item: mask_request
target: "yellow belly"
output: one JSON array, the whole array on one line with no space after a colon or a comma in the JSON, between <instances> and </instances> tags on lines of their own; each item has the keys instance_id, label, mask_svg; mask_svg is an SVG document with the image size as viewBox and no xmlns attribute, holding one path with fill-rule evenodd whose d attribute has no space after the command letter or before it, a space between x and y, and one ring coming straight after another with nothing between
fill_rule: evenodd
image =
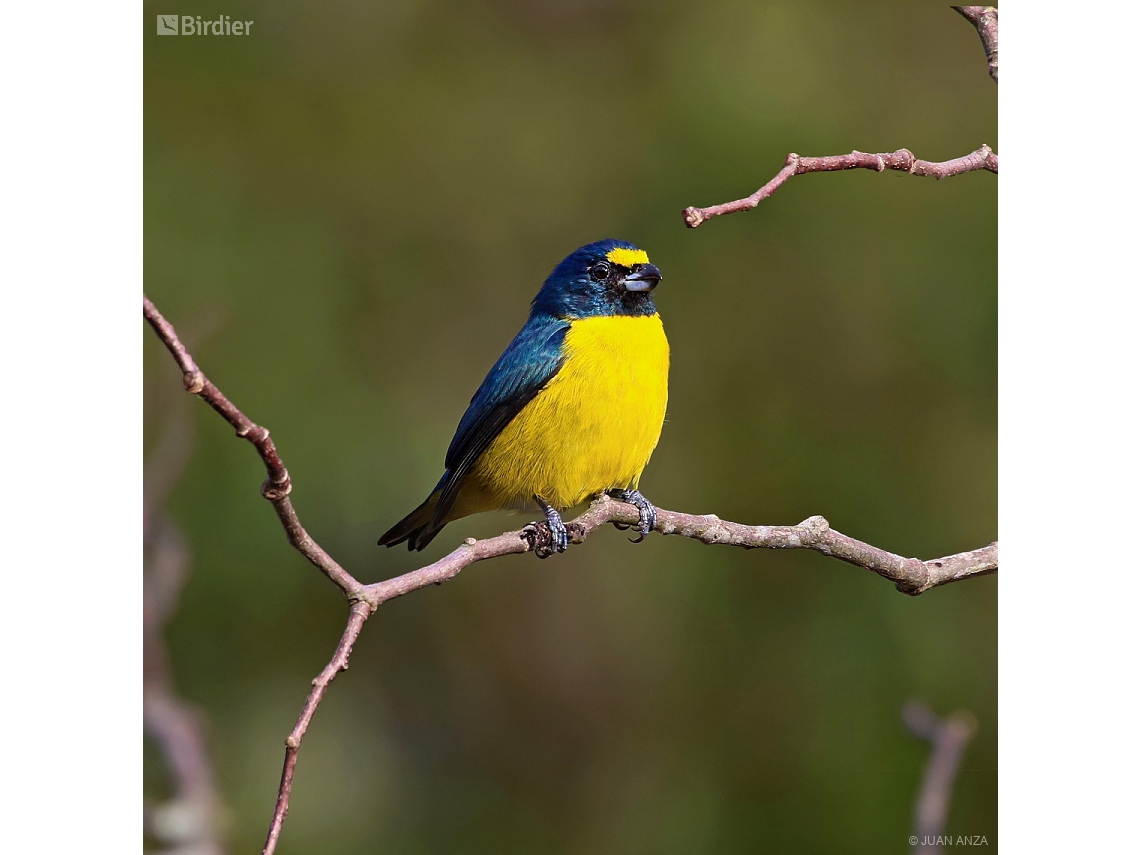
<instances>
[{"instance_id":1,"label":"yellow belly","mask_svg":"<svg viewBox=\"0 0 1140 855\"><path fill-rule=\"evenodd\" d=\"M600 490L634 488L658 441L666 412L669 350L659 315L644 317L616 316L573 320L564 342L565 363L552 381L515 417L476 462L455 509L532 508L535 494L560 510L574 506Z\"/></svg>"}]
</instances>

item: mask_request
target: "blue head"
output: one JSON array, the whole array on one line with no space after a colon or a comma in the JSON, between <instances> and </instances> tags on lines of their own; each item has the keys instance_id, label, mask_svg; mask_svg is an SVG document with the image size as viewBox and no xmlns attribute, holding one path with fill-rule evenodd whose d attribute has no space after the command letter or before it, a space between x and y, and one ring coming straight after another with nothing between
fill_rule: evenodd
<instances>
[{"instance_id":1,"label":"blue head","mask_svg":"<svg viewBox=\"0 0 1140 855\"><path fill-rule=\"evenodd\" d=\"M646 252L627 242L609 239L588 244L576 250L561 262L550 275L533 301L532 315L542 314L569 319L598 316L627 315L643 316L656 314L651 293L662 277L659 269L649 262Z\"/></svg>"}]
</instances>

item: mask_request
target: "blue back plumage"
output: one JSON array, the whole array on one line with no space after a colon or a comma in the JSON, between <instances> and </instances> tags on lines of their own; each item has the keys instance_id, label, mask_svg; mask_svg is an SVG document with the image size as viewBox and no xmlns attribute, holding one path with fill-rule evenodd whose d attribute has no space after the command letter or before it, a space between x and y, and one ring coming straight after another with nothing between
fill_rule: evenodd
<instances>
[{"instance_id":1,"label":"blue back plumage","mask_svg":"<svg viewBox=\"0 0 1140 855\"><path fill-rule=\"evenodd\" d=\"M445 464L449 471L454 471L477 445L481 452L510 418L499 425L493 415L511 403L518 404L511 416L527 402L557 373L562 361L562 344L570 322L544 314L532 315L496 362L474 395L456 431L447 453ZM493 432L485 444L479 440L492 428Z\"/></svg>"}]
</instances>

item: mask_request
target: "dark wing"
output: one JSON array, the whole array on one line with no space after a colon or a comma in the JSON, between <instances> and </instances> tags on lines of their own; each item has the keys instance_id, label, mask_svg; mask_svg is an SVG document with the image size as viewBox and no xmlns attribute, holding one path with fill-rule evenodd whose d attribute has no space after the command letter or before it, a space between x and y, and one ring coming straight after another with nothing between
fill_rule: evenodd
<instances>
[{"instance_id":1,"label":"dark wing","mask_svg":"<svg viewBox=\"0 0 1140 855\"><path fill-rule=\"evenodd\" d=\"M443 521L459 493L464 478L479 457L512 419L533 399L558 372L563 363L562 345L570 322L547 316L532 316L497 361L475 394L459 425L448 450L445 462L446 472L440 484L441 493L433 516L433 525Z\"/></svg>"}]
</instances>

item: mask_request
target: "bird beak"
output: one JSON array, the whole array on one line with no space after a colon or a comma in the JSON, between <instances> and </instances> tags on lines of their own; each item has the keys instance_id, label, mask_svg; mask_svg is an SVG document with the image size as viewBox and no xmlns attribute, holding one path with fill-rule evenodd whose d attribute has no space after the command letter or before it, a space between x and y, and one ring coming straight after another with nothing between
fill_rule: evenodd
<instances>
[{"instance_id":1,"label":"bird beak","mask_svg":"<svg viewBox=\"0 0 1140 855\"><path fill-rule=\"evenodd\" d=\"M637 266L623 281L625 289L632 292L647 292L653 290L662 278L660 270L654 265L650 263L644 263Z\"/></svg>"}]
</instances>

